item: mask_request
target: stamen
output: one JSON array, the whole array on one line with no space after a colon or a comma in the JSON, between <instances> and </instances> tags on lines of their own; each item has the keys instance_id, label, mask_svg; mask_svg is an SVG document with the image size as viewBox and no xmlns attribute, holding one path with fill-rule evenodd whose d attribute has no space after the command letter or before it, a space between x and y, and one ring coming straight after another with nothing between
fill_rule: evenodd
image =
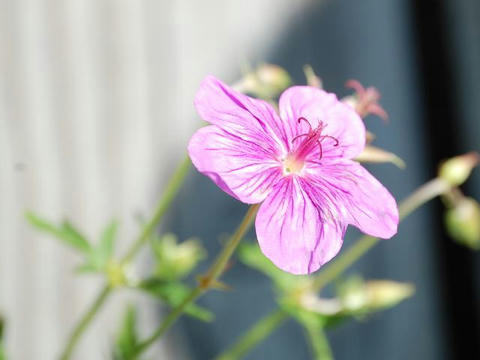
<instances>
[{"instance_id":1,"label":"stamen","mask_svg":"<svg viewBox=\"0 0 480 360\"><path fill-rule=\"evenodd\" d=\"M312 127L309 121L304 117L299 117L297 121L299 124L301 121L305 121L309 126L309 132L313 131L312 130Z\"/></svg>"},{"instance_id":2,"label":"stamen","mask_svg":"<svg viewBox=\"0 0 480 360\"><path fill-rule=\"evenodd\" d=\"M322 135L320 138L320 140L323 140L325 138L329 138L335 141L334 147L335 145L335 147L339 145L339 143L338 139L332 136L328 135Z\"/></svg>"},{"instance_id":3,"label":"stamen","mask_svg":"<svg viewBox=\"0 0 480 360\"><path fill-rule=\"evenodd\" d=\"M322 141L327 138L333 140L334 142L333 146L338 147L339 143L338 139L333 136L329 135L322 135L322 133L328 125L320 121L317 127L314 130L307 118L303 117L299 117L297 120L298 124L305 120L309 127L309 132L295 136L291 141L292 145L298 138L307 137L297 148L294 153L294 156L302 161L304 160L306 155L312 151L312 145L314 146L316 143L319 147L320 155L320 159L324 158L323 157L323 148ZM287 167L287 172L289 172L288 169Z\"/></svg>"},{"instance_id":4,"label":"stamen","mask_svg":"<svg viewBox=\"0 0 480 360\"><path fill-rule=\"evenodd\" d=\"M309 136L309 133L304 133L306 134L301 134L297 136L296 136L291 140L291 144L292 143L299 138L303 137L304 136Z\"/></svg>"},{"instance_id":5,"label":"stamen","mask_svg":"<svg viewBox=\"0 0 480 360\"><path fill-rule=\"evenodd\" d=\"M318 138L317 142L319 146L320 152L320 156L319 160L321 160L323 157L323 149L321 144L321 140L319 139Z\"/></svg>"}]
</instances>

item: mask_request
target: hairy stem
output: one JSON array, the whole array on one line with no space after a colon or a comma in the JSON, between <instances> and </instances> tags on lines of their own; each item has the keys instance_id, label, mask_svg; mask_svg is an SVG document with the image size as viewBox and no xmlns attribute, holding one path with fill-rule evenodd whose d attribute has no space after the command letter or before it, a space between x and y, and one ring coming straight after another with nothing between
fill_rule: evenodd
<instances>
[{"instance_id":1,"label":"hairy stem","mask_svg":"<svg viewBox=\"0 0 480 360\"><path fill-rule=\"evenodd\" d=\"M259 205L255 204L250 206L242 221L223 249L204 276L200 280L197 286L183 302L172 310L150 337L139 344L135 352L137 356L143 352L166 332L176 321L182 314L187 306L193 302L210 288L215 285L215 282L224 270L227 263L242 239L244 235L250 227L255 216L258 210Z\"/></svg>"},{"instance_id":2,"label":"hairy stem","mask_svg":"<svg viewBox=\"0 0 480 360\"><path fill-rule=\"evenodd\" d=\"M169 181L163 195L159 201L150 220L146 223L137 239L133 243L121 261L123 265L131 261L142 247L148 240L168 209L183 183L191 164L190 160L187 156L176 170ZM99 293L91 305L74 328L62 353L60 358L63 360L69 360L78 342L85 331L109 296L113 289L109 285L105 285Z\"/></svg>"}]
</instances>

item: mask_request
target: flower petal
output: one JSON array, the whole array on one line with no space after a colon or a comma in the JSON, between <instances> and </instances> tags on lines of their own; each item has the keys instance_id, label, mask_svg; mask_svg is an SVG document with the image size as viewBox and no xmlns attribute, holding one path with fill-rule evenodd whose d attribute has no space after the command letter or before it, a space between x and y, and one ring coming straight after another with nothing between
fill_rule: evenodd
<instances>
[{"instance_id":1,"label":"flower petal","mask_svg":"<svg viewBox=\"0 0 480 360\"><path fill-rule=\"evenodd\" d=\"M259 244L263 253L279 268L294 274L306 274L315 271L337 254L341 247L345 226L332 219L328 223L322 219L320 210L316 208L309 194L303 190L297 177L290 176L277 183L272 191L260 207L256 220L256 231Z\"/></svg>"},{"instance_id":2,"label":"flower petal","mask_svg":"<svg viewBox=\"0 0 480 360\"><path fill-rule=\"evenodd\" d=\"M338 141L338 146L334 146L336 142L326 138L322 145L323 157L342 157L350 159L355 157L361 153L365 145L366 136L364 123L354 109L338 100L335 94L328 93L323 90L314 87L304 86L297 86L289 88L283 92L279 100L280 117L284 122L289 144L297 136L303 134L308 133L309 127L307 123L303 121L299 123L298 120L301 117L307 118L313 128L317 127L320 121L327 125L322 134L336 138Z\"/></svg>"},{"instance_id":3,"label":"flower petal","mask_svg":"<svg viewBox=\"0 0 480 360\"><path fill-rule=\"evenodd\" d=\"M189 155L193 163L198 170L209 177L223 190L232 196L245 203L257 203L264 200L282 174L279 163L270 152L248 136L238 136L228 132L215 125L211 125L200 129L191 138L188 148Z\"/></svg>"},{"instance_id":4,"label":"flower petal","mask_svg":"<svg viewBox=\"0 0 480 360\"><path fill-rule=\"evenodd\" d=\"M302 181L302 186L312 194L317 204L323 208L328 215L344 221L357 227L363 232L370 235L383 238L389 238L396 234L399 220L398 208L395 200L386 188L362 166L355 161L339 159L335 162L330 162L314 167L310 164L305 173L305 177Z\"/></svg>"},{"instance_id":5,"label":"flower petal","mask_svg":"<svg viewBox=\"0 0 480 360\"><path fill-rule=\"evenodd\" d=\"M195 97L194 104L199 114L204 120L236 134L242 134L247 130L251 137L253 133L263 142L268 142L272 148L276 148L284 153L287 140L283 125L279 117L273 107L265 101L252 98L234 90L217 79L212 76L207 76L203 81Z\"/></svg>"}]
</instances>

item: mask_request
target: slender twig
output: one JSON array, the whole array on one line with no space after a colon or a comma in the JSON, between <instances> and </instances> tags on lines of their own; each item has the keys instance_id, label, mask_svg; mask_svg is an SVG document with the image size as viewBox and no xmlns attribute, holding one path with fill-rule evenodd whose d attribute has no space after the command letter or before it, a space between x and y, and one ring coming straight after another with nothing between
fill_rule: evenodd
<instances>
[{"instance_id":1,"label":"slender twig","mask_svg":"<svg viewBox=\"0 0 480 360\"><path fill-rule=\"evenodd\" d=\"M336 258L319 273L314 279L313 286L313 290L318 291L334 280L361 257L379 241L380 239L364 235L353 245ZM238 341L219 356L218 360L235 360L239 359L247 353L261 341L268 337L282 322L280 320L276 326L264 326L264 322L268 322L271 318L282 315L285 319L288 315L279 308L266 317L261 319L258 323L250 328ZM450 190L451 186L443 180L439 178L435 178L420 187L403 201L399 207L400 220L405 218L422 205ZM258 332L259 326L264 331ZM241 351L236 350L241 348Z\"/></svg>"},{"instance_id":2,"label":"slender twig","mask_svg":"<svg viewBox=\"0 0 480 360\"><path fill-rule=\"evenodd\" d=\"M124 265L132 260L141 248L148 240L163 217L179 190L187 174L191 164L190 160L187 156L176 170L169 181L163 195L159 201L150 220L146 223L137 239L132 244L120 262ZM75 327L72 332L64 349L60 358L64 360L70 359L76 345L87 328L109 296L113 289L107 284L102 289Z\"/></svg>"},{"instance_id":3,"label":"slender twig","mask_svg":"<svg viewBox=\"0 0 480 360\"><path fill-rule=\"evenodd\" d=\"M165 214L173 200L177 194L190 168L191 164L189 157L186 157L177 169L169 181L162 197L158 203L153 215L149 222L145 224L141 233L128 250L122 260L122 265L132 260L144 244L146 243Z\"/></svg>"},{"instance_id":4,"label":"slender twig","mask_svg":"<svg viewBox=\"0 0 480 360\"><path fill-rule=\"evenodd\" d=\"M152 335L138 345L135 352L136 357L140 354L163 335L175 322L182 314L187 306L193 302L210 288L215 285L215 282L224 270L227 263L245 234L250 227L257 211L259 204L251 205L237 229L209 269L204 277L202 277L197 286L183 302L171 311Z\"/></svg>"},{"instance_id":5,"label":"slender twig","mask_svg":"<svg viewBox=\"0 0 480 360\"><path fill-rule=\"evenodd\" d=\"M308 337L309 343L311 345L315 360L333 360L333 355L325 331L322 327L312 326L308 321L303 323L303 325Z\"/></svg>"},{"instance_id":6,"label":"slender twig","mask_svg":"<svg viewBox=\"0 0 480 360\"><path fill-rule=\"evenodd\" d=\"M111 288L108 286L104 286L90 307L86 312L74 329L64 350L61 356L61 360L65 360L69 359L74 350L75 346L86 329L95 316L98 311L107 299L111 292Z\"/></svg>"}]
</instances>

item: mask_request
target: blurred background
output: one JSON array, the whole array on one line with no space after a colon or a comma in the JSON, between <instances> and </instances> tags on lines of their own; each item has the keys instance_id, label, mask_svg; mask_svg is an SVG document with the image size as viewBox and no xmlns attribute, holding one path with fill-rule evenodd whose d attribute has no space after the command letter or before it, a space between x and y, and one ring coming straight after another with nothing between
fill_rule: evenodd
<instances>
[{"instance_id":1,"label":"blurred background","mask_svg":"<svg viewBox=\"0 0 480 360\"><path fill-rule=\"evenodd\" d=\"M191 102L202 78L209 73L231 83L238 79L245 64L273 63L285 67L299 85L305 82L301 66L310 63L323 80L325 88L342 96L351 93L344 88L345 80L355 78L382 91L382 104L391 117L388 125L371 116L366 126L377 135L376 145L396 153L408 163L405 171L386 164L368 168L400 199L435 175L439 160L471 150L480 150L480 2L476 0L297 0L189 1L43 0L0 0L0 312L6 321L6 347L11 359L51 359L57 356L73 325L101 285L100 279L71 275L78 258L68 249L29 228L22 215L29 208L51 219L68 218L92 238L114 217L120 220L120 245L124 248L138 232L137 215L149 215L176 163L183 158L189 137L200 123ZM398 236L377 246L352 270L372 279L384 278L415 283L417 291L412 299L363 323L352 322L329 333L336 359L480 359L480 255L451 241L442 224L443 206L436 200L402 223ZM184 318L153 352L156 359L210 359L275 305L268 279L236 262L223 279L236 289L231 293L212 292L199 301L216 313L216 322L208 324ZM203 241L211 257L220 249L219 238L235 227L246 208L217 189L209 180L193 171L162 228L177 233L181 239L197 234ZM115 329L127 294L121 294L110 301L81 342L74 359L108 359L111 334ZM246 358L251 359L308 359L310 355L300 327L289 321ZM140 297L143 333L155 326L163 313L152 302ZM478 170L464 187L471 196L480 199L480 175ZM358 233L350 228L344 245L349 246Z\"/></svg>"}]
</instances>

